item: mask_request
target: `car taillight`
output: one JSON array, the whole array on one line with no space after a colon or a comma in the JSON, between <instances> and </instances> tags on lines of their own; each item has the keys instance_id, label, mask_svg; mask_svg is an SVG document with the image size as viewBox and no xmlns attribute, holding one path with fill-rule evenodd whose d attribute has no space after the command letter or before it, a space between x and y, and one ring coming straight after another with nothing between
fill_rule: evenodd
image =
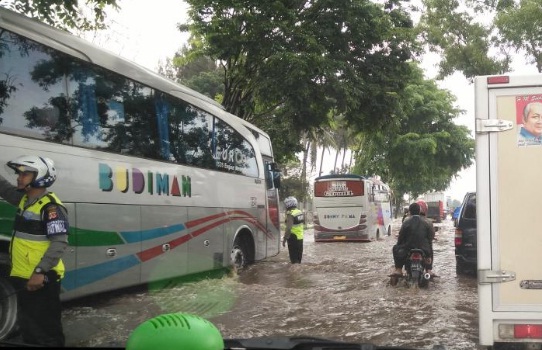
<instances>
[{"instance_id":1,"label":"car taillight","mask_svg":"<svg viewBox=\"0 0 542 350\"><path fill-rule=\"evenodd\" d=\"M419 253L415 253L411 254L411 259L414 260L421 260L422 258L421 254Z\"/></svg>"},{"instance_id":2,"label":"car taillight","mask_svg":"<svg viewBox=\"0 0 542 350\"><path fill-rule=\"evenodd\" d=\"M498 325L498 335L500 339L506 340L529 339L542 339L542 324L520 324L506 323L502 323Z\"/></svg>"},{"instance_id":3,"label":"car taillight","mask_svg":"<svg viewBox=\"0 0 542 350\"><path fill-rule=\"evenodd\" d=\"M514 326L514 338L526 338L530 339L535 338L542 338L542 325L538 324L517 324L515 325Z\"/></svg>"},{"instance_id":4,"label":"car taillight","mask_svg":"<svg viewBox=\"0 0 542 350\"><path fill-rule=\"evenodd\" d=\"M270 219L272 223L276 228L280 228L280 217L279 210L277 206L271 203L271 200L268 207L268 212Z\"/></svg>"},{"instance_id":5,"label":"car taillight","mask_svg":"<svg viewBox=\"0 0 542 350\"><path fill-rule=\"evenodd\" d=\"M455 231L455 236L454 240L455 246L460 246L462 243L462 233L463 233L461 229L457 229L457 227Z\"/></svg>"}]
</instances>

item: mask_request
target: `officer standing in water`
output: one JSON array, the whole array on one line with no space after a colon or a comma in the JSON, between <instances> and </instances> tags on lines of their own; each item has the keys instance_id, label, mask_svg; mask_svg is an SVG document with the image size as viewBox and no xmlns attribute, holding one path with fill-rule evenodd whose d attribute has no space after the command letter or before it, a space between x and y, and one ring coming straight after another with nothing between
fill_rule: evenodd
<instances>
[{"instance_id":1,"label":"officer standing in water","mask_svg":"<svg viewBox=\"0 0 542 350\"><path fill-rule=\"evenodd\" d=\"M7 163L8 167L17 173L17 187L13 186L0 175L0 196L17 208L10 248L11 267L10 279L17 293L18 323L23 341L27 344L54 347L64 347L65 341L61 320L60 281L64 274L65 269L61 258L68 244L68 232L69 228L67 211L57 196L46 189L56 181L56 171L53 161L49 158L34 156L22 156Z\"/></svg>"},{"instance_id":2,"label":"officer standing in water","mask_svg":"<svg viewBox=\"0 0 542 350\"><path fill-rule=\"evenodd\" d=\"M298 204L297 199L292 196L285 198L284 202L286 209L286 228L282 243L283 248L288 241L288 248L290 260L292 264L301 263L303 252L304 221L304 216L302 211L297 208Z\"/></svg>"}]
</instances>

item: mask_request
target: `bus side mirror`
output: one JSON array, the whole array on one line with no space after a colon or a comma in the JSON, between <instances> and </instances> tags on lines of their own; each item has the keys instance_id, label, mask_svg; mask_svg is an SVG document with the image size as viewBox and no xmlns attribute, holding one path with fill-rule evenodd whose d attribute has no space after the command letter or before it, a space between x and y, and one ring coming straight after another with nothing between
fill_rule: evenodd
<instances>
[{"instance_id":1,"label":"bus side mirror","mask_svg":"<svg viewBox=\"0 0 542 350\"><path fill-rule=\"evenodd\" d=\"M274 171L273 174L273 184L276 189L278 189L280 188L281 176L281 172L279 171Z\"/></svg>"},{"instance_id":2,"label":"bus side mirror","mask_svg":"<svg viewBox=\"0 0 542 350\"><path fill-rule=\"evenodd\" d=\"M266 175L267 187L269 189L273 189L273 188L277 189L281 187L280 186L281 173L276 163L270 163L268 164L267 165L267 177Z\"/></svg>"}]
</instances>

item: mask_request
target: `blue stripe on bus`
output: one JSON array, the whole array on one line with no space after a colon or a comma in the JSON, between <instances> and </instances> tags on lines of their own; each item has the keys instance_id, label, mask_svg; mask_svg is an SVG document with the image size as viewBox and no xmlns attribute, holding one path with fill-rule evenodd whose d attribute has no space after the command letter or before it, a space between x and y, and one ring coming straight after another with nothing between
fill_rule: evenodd
<instances>
[{"instance_id":1,"label":"blue stripe on bus","mask_svg":"<svg viewBox=\"0 0 542 350\"><path fill-rule=\"evenodd\" d=\"M66 271L65 275L62 281L62 285L65 290L71 290L100 280L109 277L132 267L140 264L139 259L133 255L123 257L110 261L82 268L76 270ZM76 279L76 273L77 275L77 282Z\"/></svg>"},{"instance_id":2,"label":"blue stripe on bus","mask_svg":"<svg viewBox=\"0 0 542 350\"><path fill-rule=\"evenodd\" d=\"M128 243L135 243L160 237L185 230L186 230L186 226L183 224L177 224L171 226L155 228L146 230L129 231L119 232L122 238Z\"/></svg>"}]
</instances>

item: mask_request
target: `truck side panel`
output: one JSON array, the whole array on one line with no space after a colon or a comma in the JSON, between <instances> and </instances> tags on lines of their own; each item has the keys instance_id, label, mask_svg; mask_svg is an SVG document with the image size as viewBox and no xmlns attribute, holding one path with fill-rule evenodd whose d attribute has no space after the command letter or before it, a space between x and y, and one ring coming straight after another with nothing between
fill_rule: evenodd
<instances>
[{"instance_id":1,"label":"truck side panel","mask_svg":"<svg viewBox=\"0 0 542 350\"><path fill-rule=\"evenodd\" d=\"M542 101L542 87L538 87L542 81L542 74L535 77L510 76L500 84L490 85L488 77L477 77L476 82L476 131L478 262L480 345L491 345L498 343L542 343L542 337L529 330L542 331L542 266L540 260L542 216L539 209L541 193L538 186L542 171L542 141L533 140L526 142L520 133L523 123L523 111L529 102ZM520 339L518 330L526 331ZM502 127L492 127L488 122Z\"/></svg>"}]
</instances>

